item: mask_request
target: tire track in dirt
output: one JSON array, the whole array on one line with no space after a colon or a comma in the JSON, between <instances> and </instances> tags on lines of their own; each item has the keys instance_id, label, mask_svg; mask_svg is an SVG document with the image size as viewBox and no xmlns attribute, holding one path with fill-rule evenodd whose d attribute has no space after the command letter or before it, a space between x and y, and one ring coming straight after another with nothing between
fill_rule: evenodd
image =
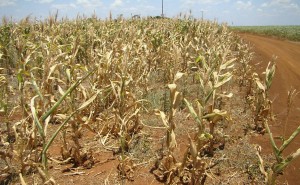
<instances>
[{"instance_id":1,"label":"tire track in dirt","mask_svg":"<svg viewBox=\"0 0 300 185\"><path fill-rule=\"evenodd\" d=\"M259 73L263 72L267 66L268 62L272 60L273 56L278 57L275 61L276 65L276 70L271 89L270 90L270 96L273 101L273 110L276 116L276 121L271 123L270 128L274 135L275 136L280 136L284 135L287 105L287 94L291 87L295 88L298 91L300 91L300 43L281 40L260 36L249 34L239 34L244 40L249 42L252 47L255 54L252 62L254 63ZM288 182L289 185L299 184L300 166L300 158L296 158L292 163L284 172L284 175L279 177L280 182ZM288 119L286 129L286 137L289 137L292 132L300 125L300 93L295 99L292 110ZM262 146L265 153L271 153L272 150L267 134L263 136L259 136L252 141ZM299 134L292 144L286 148L285 156L297 150L300 146L300 137Z\"/></svg>"}]
</instances>

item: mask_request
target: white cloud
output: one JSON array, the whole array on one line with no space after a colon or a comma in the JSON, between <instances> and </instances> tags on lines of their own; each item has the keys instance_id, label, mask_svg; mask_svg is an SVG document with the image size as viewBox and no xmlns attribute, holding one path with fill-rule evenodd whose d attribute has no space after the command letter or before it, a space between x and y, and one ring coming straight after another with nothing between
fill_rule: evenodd
<instances>
[{"instance_id":1,"label":"white cloud","mask_svg":"<svg viewBox=\"0 0 300 185\"><path fill-rule=\"evenodd\" d=\"M99 0L76 0L76 4L81 6L88 7L99 7L103 6L103 3Z\"/></svg>"},{"instance_id":2,"label":"white cloud","mask_svg":"<svg viewBox=\"0 0 300 185\"><path fill-rule=\"evenodd\" d=\"M230 0L180 0L185 4L190 4L188 5L197 4L218 4L230 2Z\"/></svg>"},{"instance_id":3,"label":"white cloud","mask_svg":"<svg viewBox=\"0 0 300 185\"><path fill-rule=\"evenodd\" d=\"M268 3L264 3L260 6L264 8L265 7L269 6L269 4Z\"/></svg>"},{"instance_id":4,"label":"white cloud","mask_svg":"<svg viewBox=\"0 0 300 185\"><path fill-rule=\"evenodd\" d=\"M238 10L251 10L254 6L251 1L244 2L242 1L237 1L236 4Z\"/></svg>"},{"instance_id":5,"label":"white cloud","mask_svg":"<svg viewBox=\"0 0 300 185\"><path fill-rule=\"evenodd\" d=\"M54 1L55 0L39 0L36 2L41 3L50 3Z\"/></svg>"},{"instance_id":6,"label":"white cloud","mask_svg":"<svg viewBox=\"0 0 300 185\"><path fill-rule=\"evenodd\" d=\"M27 1L31 1L37 3L43 4L46 3L50 3L54 1L55 0L25 0Z\"/></svg>"},{"instance_id":7,"label":"white cloud","mask_svg":"<svg viewBox=\"0 0 300 185\"><path fill-rule=\"evenodd\" d=\"M79 13L83 13L87 15L92 14L96 12L96 10L100 8L101 10L106 11L108 7L105 7L101 0L76 0L69 3L55 3L51 4L51 9L57 10L64 15L64 14L67 15Z\"/></svg>"},{"instance_id":8,"label":"white cloud","mask_svg":"<svg viewBox=\"0 0 300 185\"><path fill-rule=\"evenodd\" d=\"M17 4L16 3L15 4L16 0L0 0L0 7L8 6L13 5Z\"/></svg>"},{"instance_id":9,"label":"white cloud","mask_svg":"<svg viewBox=\"0 0 300 185\"><path fill-rule=\"evenodd\" d=\"M225 2L228 2L228 0L198 0L198 2L205 4L217 4Z\"/></svg>"},{"instance_id":10,"label":"white cloud","mask_svg":"<svg viewBox=\"0 0 300 185\"><path fill-rule=\"evenodd\" d=\"M123 1L121 0L115 0L111 5L111 7L117 7L122 5L123 3Z\"/></svg>"},{"instance_id":11,"label":"white cloud","mask_svg":"<svg viewBox=\"0 0 300 185\"><path fill-rule=\"evenodd\" d=\"M285 9L285 11L298 12L299 14L300 10L300 6L299 2L294 1L290 0L272 0L267 3L265 3L261 4L261 7L264 8L273 8L281 10Z\"/></svg>"},{"instance_id":12,"label":"white cloud","mask_svg":"<svg viewBox=\"0 0 300 185\"><path fill-rule=\"evenodd\" d=\"M60 10L67 10L77 8L76 4L72 3L68 4L55 4L51 5L52 8Z\"/></svg>"},{"instance_id":13,"label":"white cloud","mask_svg":"<svg viewBox=\"0 0 300 185\"><path fill-rule=\"evenodd\" d=\"M287 4L291 2L291 0L271 0L270 4Z\"/></svg>"}]
</instances>

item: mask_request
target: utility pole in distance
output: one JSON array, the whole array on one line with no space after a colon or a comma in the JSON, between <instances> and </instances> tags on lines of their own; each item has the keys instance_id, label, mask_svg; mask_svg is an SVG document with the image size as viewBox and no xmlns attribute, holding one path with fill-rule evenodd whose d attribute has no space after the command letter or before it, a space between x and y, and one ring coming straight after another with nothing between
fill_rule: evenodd
<instances>
[{"instance_id":1,"label":"utility pole in distance","mask_svg":"<svg viewBox=\"0 0 300 185\"><path fill-rule=\"evenodd\" d=\"M202 9L201 13L202 11L202 21L203 19L203 13L204 11Z\"/></svg>"},{"instance_id":2,"label":"utility pole in distance","mask_svg":"<svg viewBox=\"0 0 300 185\"><path fill-rule=\"evenodd\" d=\"M162 12L161 17L163 18L164 17L164 13L163 8L164 10L164 5L163 0L162 1Z\"/></svg>"}]
</instances>

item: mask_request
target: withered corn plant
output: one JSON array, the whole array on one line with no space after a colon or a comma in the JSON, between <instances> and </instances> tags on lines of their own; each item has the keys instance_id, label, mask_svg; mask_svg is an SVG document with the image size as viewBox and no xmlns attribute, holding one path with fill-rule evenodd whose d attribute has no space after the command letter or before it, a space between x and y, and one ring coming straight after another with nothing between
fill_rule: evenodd
<instances>
[{"instance_id":1,"label":"withered corn plant","mask_svg":"<svg viewBox=\"0 0 300 185\"><path fill-rule=\"evenodd\" d=\"M126 76L122 73L120 73L120 80L118 81L111 82L112 91L115 97L113 111L115 119L114 128L115 133L119 139L120 146L119 150L121 154L120 159L120 163L118 167L122 179L125 177L132 181L133 175L133 169L134 167L130 157L126 156L129 150L129 146L135 134L137 134L140 130L142 128L140 122L140 100L137 100L133 92L129 88L132 87L131 83L134 83L131 76Z\"/></svg>"},{"instance_id":2,"label":"withered corn plant","mask_svg":"<svg viewBox=\"0 0 300 185\"><path fill-rule=\"evenodd\" d=\"M248 72L248 51L228 29L226 25L219 25L215 22L194 20L190 15L173 19L124 19L120 17L112 21L112 14L107 20L100 20L95 16L88 18L78 16L75 20L61 19L55 14L43 21L28 17L17 23L11 23L5 19L0 27L1 115L7 124L6 128L1 128L1 153L1 157L5 162L4 173L23 183L55 183L49 171L49 164L54 162L51 149L57 144L61 147L61 162L72 163L74 167L92 167L94 163L93 151L102 147L113 152L119 159L118 171L122 181L134 179L135 159L132 158L133 144L142 129L141 117L147 113L154 112L153 107L145 107L149 100L143 100L154 93L163 102L159 105L163 111L159 112L165 128L166 147L158 168L162 173L160 177L168 184L180 182L187 184L195 184L204 183L208 166L203 158L213 155L215 142L222 134L217 133L219 123L230 117L224 109L223 103L231 97L230 86L233 78L241 76ZM179 108L185 113L191 115L197 123L197 132L186 134L190 136L184 159L180 162L176 155L176 122L174 118ZM88 148L82 143L87 131L102 138L101 145ZM189 102L187 96L196 99L198 110L196 111L193 104ZM41 180L32 179L30 174L40 174ZM188 87L196 87L196 93ZM244 68L242 74L238 73L240 68Z\"/></svg>"},{"instance_id":3,"label":"withered corn plant","mask_svg":"<svg viewBox=\"0 0 300 185\"><path fill-rule=\"evenodd\" d=\"M202 110L201 111L203 115L197 115L204 119L208 122L209 132L215 138L215 128L218 122L224 118L229 118L226 111L222 110L222 105L223 99L229 98L233 96L233 94L226 91L224 87L226 83L229 83L233 76L234 60L235 62L236 58L229 58L229 48L224 48L224 53L214 56L207 55L207 57L201 55L196 59L195 63L196 69L193 73L195 73L199 84L199 93L198 98L199 104ZM213 155L213 146L214 142L212 140L208 150L209 155ZM192 105L188 104L189 108Z\"/></svg>"},{"instance_id":4,"label":"withered corn plant","mask_svg":"<svg viewBox=\"0 0 300 185\"><path fill-rule=\"evenodd\" d=\"M263 125L269 135L270 142L272 147L274 156L276 159L276 161L269 170L266 171L264 168L263 161L260 155L260 150L258 150L257 154L260 160L261 166L260 168L262 173L266 176L265 180L266 184L270 185L274 185L276 181L278 175L282 174L285 168L293 161L300 156L300 148L295 151L287 156L283 155L284 150L293 142L296 137L300 132L300 126L291 134L289 138L285 138L285 136L282 139L282 143L279 147L275 142L275 138L269 127L268 120L268 114L270 114L270 106L271 102L268 99L268 90L270 89L275 72L275 63L270 67L270 62L266 69L265 74L265 79L263 83L257 79L256 83L263 94L257 105L261 107L260 109L259 116L262 117ZM296 96L295 91L291 91L293 92L289 92L287 116L286 119L288 119L289 114L292 104L293 96ZM285 134L285 130L283 134Z\"/></svg>"},{"instance_id":5,"label":"withered corn plant","mask_svg":"<svg viewBox=\"0 0 300 185\"><path fill-rule=\"evenodd\" d=\"M191 103L185 99L185 103L191 115L195 120L197 124L197 131L193 139L189 137L189 144L180 168L183 171L182 178L186 183L193 184L204 184L207 176L206 171L209 167L203 158L206 155L213 156L214 146L217 137L222 137L217 135L215 131L218 122L223 120L225 118L229 118L227 112L219 109L222 109L219 98L230 97L233 95L231 94L218 93L218 89L223 85L230 81L232 77L231 70L234 66L234 58L227 61L227 53L225 53L224 57L220 59L219 64L215 63L215 67L209 67L203 56L198 57L195 64L201 62L201 65L198 65L194 71L197 75L199 82L200 97L198 99L197 103L198 111L196 111ZM224 69L227 73L222 74ZM217 62L219 61L212 61Z\"/></svg>"},{"instance_id":6,"label":"withered corn plant","mask_svg":"<svg viewBox=\"0 0 300 185\"><path fill-rule=\"evenodd\" d=\"M11 145L8 143L12 143L14 139L10 122L9 121L10 115L8 98L9 94L8 89L8 82L7 75L4 73L6 72L4 68L0 68L0 115L2 120L2 124L6 124L6 136L4 133L4 128L2 125L0 128L1 133L0 140L1 149L0 150L0 157L4 162L5 166L1 169L2 178L0 182L9 182L5 180L2 179L8 179L12 177L12 172L13 174L14 169L11 162L12 158L12 153L13 151ZM2 57L2 53L0 53L0 61Z\"/></svg>"},{"instance_id":7,"label":"withered corn plant","mask_svg":"<svg viewBox=\"0 0 300 185\"><path fill-rule=\"evenodd\" d=\"M270 67L271 63L269 63L265 73L265 80L261 81L257 73L253 73L252 78L253 83L256 83L253 85L254 89L252 93L252 96L249 96L248 98L252 104L252 106L254 114L254 130L255 130L260 133L264 133L265 131L265 126L264 124L265 120L269 119L271 115L272 111L272 103L270 99L268 94L275 72L275 64Z\"/></svg>"},{"instance_id":8,"label":"withered corn plant","mask_svg":"<svg viewBox=\"0 0 300 185\"><path fill-rule=\"evenodd\" d=\"M170 92L170 105L169 110L167 116L164 111L159 111L159 109L157 115L160 115L163 124L166 130L166 144L165 142L166 148L162 149L165 150L156 163L154 169L153 167L152 171L157 171L158 172L154 173L157 177L159 179L166 182L167 184L171 184L176 182L176 177L180 174L179 169L181 163L175 158L174 151L177 146L176 137L175 132L176 124L174 120L174 117L179 106L181 102L182 93L178 92L177 89L176 81L180 79L185 74L183 73L178 72L175 76L172 84L168 84L168 88Z\"/></svg>"}]
</instances>

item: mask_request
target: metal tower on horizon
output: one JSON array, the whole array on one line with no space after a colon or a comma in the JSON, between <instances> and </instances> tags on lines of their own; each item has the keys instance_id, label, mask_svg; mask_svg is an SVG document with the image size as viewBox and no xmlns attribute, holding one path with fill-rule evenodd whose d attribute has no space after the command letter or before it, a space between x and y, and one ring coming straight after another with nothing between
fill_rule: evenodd
<instances>
[{"instance_id":1,"label":"metal tower on horizon","mask_svg":"<svg viewBox=\"0 0 300 185\"><path fill-rule=\"evenodd\" d=\"M164 5L163 0L162 1L162 10L161 17L164 17L164 11L163 8L164 10Z\"/></svg>"}]
</instances>

